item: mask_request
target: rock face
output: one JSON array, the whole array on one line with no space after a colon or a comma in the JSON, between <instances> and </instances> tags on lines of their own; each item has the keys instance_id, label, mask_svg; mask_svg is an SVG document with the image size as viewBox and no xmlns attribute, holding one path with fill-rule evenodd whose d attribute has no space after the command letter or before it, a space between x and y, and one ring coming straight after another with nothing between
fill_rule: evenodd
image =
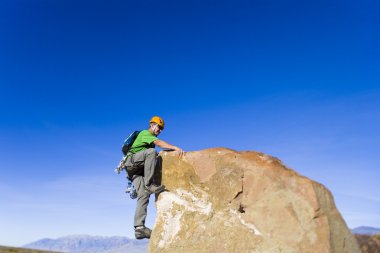
<instances>
[{"instance_id":1,"label":"rock face","mask_svg":"<svg viewBox=\"0 0 380 253\"><path fill-rule=\"evenodd\" d=\"M149 246L149 252L173 252L220 253L224 252L287 253L359 253L360 251L356 241L336 208L331 193L323 186L307 178L284 166L278 159L256 152L239 152L222 148L217 148L187 153L184 158L178 159L178 153L161 153L162 161L162 182L169 190L160 194L157 200L157 218Z\"/></svg>"}]
</instances>

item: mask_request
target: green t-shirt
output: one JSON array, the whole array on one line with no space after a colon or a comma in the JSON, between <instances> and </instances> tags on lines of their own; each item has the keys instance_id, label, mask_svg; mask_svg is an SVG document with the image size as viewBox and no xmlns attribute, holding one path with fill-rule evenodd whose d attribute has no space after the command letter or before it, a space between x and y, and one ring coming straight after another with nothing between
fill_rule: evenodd
<instances>
[{"instance_id":1,"label":"green t-shirt","mask_svg":"<svg viewBox=\"0 0 380 253\"><path fill-rule=\"evenodd\" d=\"M158 139L157 137L152 134L149 130L144 130L139 133L139 134L131 147L130 152L134 154L141 151L145 150L149 148L155 148L155 144L153 142Z\"/></svg>"}]
</instances>

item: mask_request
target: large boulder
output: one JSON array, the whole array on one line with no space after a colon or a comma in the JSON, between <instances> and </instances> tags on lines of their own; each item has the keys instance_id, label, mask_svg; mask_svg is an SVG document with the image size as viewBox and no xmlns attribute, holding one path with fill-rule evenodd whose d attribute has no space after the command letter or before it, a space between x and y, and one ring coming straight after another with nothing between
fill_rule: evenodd
<instances>
[{"instance_id":1,"label":"large boulder","mask_svg":"<svg viewBox=\"0 0 380 253\"><path fill-rule=\"evenodd\" d=\"M288 168L279 159L257 152L237 152L223 147L187 153L181 160L176 152L162 152L162 182L169 190L160 194L156 202L157 212L156 222L149 245L149 252L173 252L220 253L224 252L287 253L360 253L359 248L355 239L346 225L335 205L332 195L324 186L305 177Z\"/></svg>"}]
</instances>

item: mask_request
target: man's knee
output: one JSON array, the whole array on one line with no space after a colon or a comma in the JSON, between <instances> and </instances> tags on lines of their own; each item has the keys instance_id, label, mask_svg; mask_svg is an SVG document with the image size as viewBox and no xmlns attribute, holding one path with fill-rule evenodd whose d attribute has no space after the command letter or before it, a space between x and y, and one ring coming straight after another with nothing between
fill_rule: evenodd
<instances>
[{"instance_id":1,"label":"man's knee","mask_svg":"<svg viewBox=\"0 0 380 253\"><path fill-rule=\"evenodd\" d=\"M157 153L156 154L156 149L154 148L150 148L145 151L147 155L156 155Z\"/></svg>"}]
</instances>

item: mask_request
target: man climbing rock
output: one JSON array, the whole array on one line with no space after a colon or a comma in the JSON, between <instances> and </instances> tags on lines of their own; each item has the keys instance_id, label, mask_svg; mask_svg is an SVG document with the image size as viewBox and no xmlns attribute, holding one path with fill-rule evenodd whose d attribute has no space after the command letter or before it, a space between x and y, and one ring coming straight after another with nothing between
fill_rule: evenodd
<instances>
[{"instance_id":1,"label":"man climbing rock","mask_svg":"<svg viewBox=\"0 0 380 253\"><path fill-rule=\"evenodd\" d=\"M154 180L155 173L160 169L157 167L162 165L157 162L157 153L155 149L156 145L164 149L174 150L179 152L179 156L182 157L185 152L180 148L157 138L157 136L164 130L164 123L163 119L155 115L150 121L149 128L140 132L127 154L126 167L129 178L130 177L137 192L137 204L134 219L135 235L136 239L150 238L151 230L145 226L145 221L147 214L147 208L149 201L150 194L155 193L159 193L165 190L165 185L158 185Z\"/></svg>"}]
</instances>

